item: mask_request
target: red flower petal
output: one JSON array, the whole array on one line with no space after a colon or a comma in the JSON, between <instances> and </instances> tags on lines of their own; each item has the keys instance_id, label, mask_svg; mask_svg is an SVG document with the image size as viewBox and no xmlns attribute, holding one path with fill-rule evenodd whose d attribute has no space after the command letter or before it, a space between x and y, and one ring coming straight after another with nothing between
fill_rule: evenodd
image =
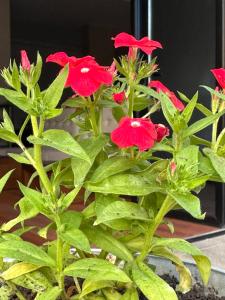
<instances>
[{"instance_id":1,"label":"red flower petal","mask_svg":"<svg viewBox=\"0 0 225 300\"><path fill-rule=\"evenodd\" d=\"M111 133L111 138L114 143L117 144L118 147L122 148L126 148L134 146L138 147L140 151L143 151L152 147L157 137L157 135L154 124L148 119L123 117L121 120L118 127Z\"/></svg>"},{"instance_id":2,"label":"red flower petal","mask_svg":"<svg viewBox=\"0 0 225 300\"><path fill-rule=\"evenodd\" d=\"M157 134L157 142L159 142L165 137L169 135L169 130L165 125L161 124L156 124L155 127Z\"/></svg>"},{"instance_id":3,"label":"red flower petal","mask_svg":"<svg viewBox=\"0 0 225 300\"><path fill-rule=\"evenodd\" d=\"M132 47L141 49L144 52L149 55L154 50L157 48L162 48L162 46L159 42L151 40L147 37L141 38L143 39L138 40L134 37L131 35L124 32L123 32L119 34L114 38L113 37L115 49L116 48L121 47ZM129 52L130 54L131 56L131 52Z\"/></svg>"},{"instance_id":4,"label":"red flower petal","mask_svg":"<svg viewBox=\"0 0 225 300\"><path fill-rule=\"evenodd\" d=\"M61 66L65 66L68 62L69 64L70 58L65 52L58 52L50 55L46 58L46 62L53 62L59 64ZM75 57L72 58L76 59Z\"/></svg>"},{"instance_id":5,"label":"red flower petal","mask_svg":"<svg viewBox=\"0 0 225 300\"><path fill-rule=\"evenodd\" d=\"M166 94L170 99L171 101L178 110L181 111L185 108L184 104L177 98L175 94L171 91L163 84L159 81L152 81L147 85L151 88L155 88L157 91L158 92L162 92Z\"/></svg>"},{"instance_id":6,"label":"red flower petal","mask_svg":"<svg viewBox=\"0 0 225 300\"><path fill-rule=\"evenodd\" d=\"M211 71L219 84L223 90L224 88L225 90L225 69L221 68L217 69L211 69Z\"/></svg>"},{"instance_id":7,"label":"red flower petal","mask_svg":"<svg viewBox=\"0 0 225 300\"><path fill-rule=\"evenodd\" d=\"M28 58L27 53L25 50L22 50L20 51L21 55L21 63L23 70L25 70L29 72L31 67L30 62Z\"/></svg>"}]
</instances>

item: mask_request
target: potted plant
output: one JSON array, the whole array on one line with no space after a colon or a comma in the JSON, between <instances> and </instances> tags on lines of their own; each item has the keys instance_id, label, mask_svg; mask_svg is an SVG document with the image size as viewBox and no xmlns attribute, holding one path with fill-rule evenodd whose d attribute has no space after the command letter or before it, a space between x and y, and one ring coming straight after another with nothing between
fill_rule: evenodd
<instances>
[{"instance_id":1,"label":"potted plant","mask_svg":"<svg viewBox=\"0 0 225 300\"><path fill-rule=\"evenodd\" d=\"M0 299L56 299L137 300L142 293L149 300L178 300L177 292L155 273L154 266L146 260L150 254L172 261L180 277L180 281L176 289L184 294L192 288L192 277L189 270L174 251L180 251L190 254L194 259L204 284L208 282L211 267L209 259L193 245L182 239L161 237L156 234L159 225L166 222L165 217L171 210L184 209L195 218L203 219L205 215L201 211L198 194L208 180L224 182L225 150L224 129L218 136L217 129L218 120L225 112L224 104L225 70L216 68L213 72L223 90L215 90L208 88L212 96L212 110L198 103L198 92L190 99L179 92L179 98L159 81L152 81L147 85L142 84L143 80L150 78L153 73L157 71L156 59L147 62L141 58L141 51L149 55L157 48L162 48L161 44L145 37L139 41L127 33L120 33L114 39L115 47L129 47L128 55L123 56L109 67L102 67L90 56L79 58L60 52L48 56L46 61L59 64L62 68L57 77L47 89L42 91L38 83L42 68L42 57L37 53L37 64L31 64L25 51L21 51L21 63L19 68L14 60L9 67L2 70L2 75L10 88L0 88L0 95L25 112L27 116L19 133L15 133L13 123L6 111L3 112L3 120L0 130L0 138L18 145L22 149L20 154L9 154L19 163L32 165L35 170L28 185L18 183L22 196L18 203L20 215L1 226L0 250L1 264L1 280ZM49 225L38 229L37 234L47 239L45 243L39 247L22 239L21 235L31 228L24 226L24 221L34 217L40 213L49 219ZM74 112L69 118L81 129L75 137L62 129L45 130L45 121L61 114L66 107L73 108ZM42 146L50 147L69 155L65 159L44 166L42 159ZM104 108L110 108L118 126L109 134L102 132L102 117ZM80 192L83 198L84 208L81 212L69 209L71 204ZM212 142L200 138L195 134L212 124ZM32 147L25 147L22 141L23 131L29 123L32 127L33 134L27 138ZM150 118L161 109L168 125L154 124ZM65 87L71 87L75 94L58 107ZM190 124L192 113L196 109L202 113L202 119ZM47 238L49 229L56 233L56 239L50 242ZM11 173L7 173L0 181L1 190ZM138 112L149 109L143 116L136 118L133 112ZM40 183L39 187L34 187L30 184L38 176ZM21 229L13 229L16 224L21 224ZM168 224L168 228L172 231L172 224ZM9 261L5 257L14 259Z\"/></svg>"}]
</instances>

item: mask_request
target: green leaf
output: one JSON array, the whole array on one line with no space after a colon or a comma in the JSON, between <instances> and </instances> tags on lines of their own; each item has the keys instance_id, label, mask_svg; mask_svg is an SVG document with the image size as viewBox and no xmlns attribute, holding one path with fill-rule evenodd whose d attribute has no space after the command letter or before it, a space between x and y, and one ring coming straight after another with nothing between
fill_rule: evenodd
<instances>
[{"instance_id":1,"label":"green leaf","mask_svg":"<svg viewBox=\"0 0 225 300\"><path fill-rule=\"evenodd\" d=\"M8 171L2 178L1 176L0 183L0 193L1 193L3 189L9 178L14 170L12 170Z\"/></svg>"},{"instance_id":2,"label":"green leaf","mask_svg":"<svg viewBox=\"0 0 225 300\"><path fill-rule=\"evenodd\" d=\"M15 91L13 90L2 88L0 88L0 95L4 97L10 102L16 106L20 109L27 113L31 112L32 108L32 104L30 103L25 95L20 92Z\"/></svg>"},{"instance_id":3,"label":"green leaf","mask_svg":"<svg viewBox=\"0 0 225 300\"><path fill-rule=\"evenodd\" d=\"M64 274L75 277L78 277L88 279L95 281L104 280L112 280L122 282L131 282L130 278L127 276L125 272L124 272L116 266L109 262L105 260L96 258L87 258L85 259L81 259L70 265L64 269Z\"/></svg>"},{"instance_id":4,"label":"green leaf","mask_svg":"<svg viewBox=\"0 0 225 300\"><path fill-rule=\"evenodd\" d=\"M55 265L55 261L49 256L40 248L37 246L25 241L9 240L11 241L5 241L1 243L0 244L0 256L13 258L29 263L40 266L45 266L54 267Z\"/></svg>"},{"instance_id":5,"label":"green leaf","mask_svg":"<svg viewBox=\"0 0 225 300\"><path fill-rule=\"evenodd\" d=\"M210 125L221 116L225 113L225 110L224 110L220 112L219 113L208 116L202 119L197 121L191 125L183 131L183 137L187 137L192 135L202 130Z\"/></svg>"},{"instance_id":6,"label":"green leaf","mask_svg":"<svg viewBox=\"0 0 225 300\"><path fill-rule=\"evenodd\" d=\"M179 274L179 284L176 288L176 290L182 292L182 293L186 293L191 290L192 284L192 277L190 271L184 264L177 255L176 255L166 247L154 247L153 251L152 249L152 254L154 255L168 259L176 265L176 269Z\"/></svg>"},{"instance_id":7,"label":"green leaf","mask_svg":"<svg viewBox=\"0 0 225 300\"><path fill-rule=\"evenodd\" d=\"M80 295L80 299L81 298L95 291L100 290L107 287L111 287L113 286L113 282L104 280L100 281L96 281L85 279L82 286L82 291Z\"/></svg>"},{"instance_id":8,"label":"green leaf","mask_svg":"<svg viewBox=\"0 0 225 300\"><path fill-rule=\"evenodd\" d=\"M115 107L113 108L112 109L112 114L115 120L118 122L120 121L120 119L126 115L122 107Z\"/></svg>"},{"instance_id":9,"label":"green leaf","mask_svg":"<svg viewBox=\"0 0 225 300\"><path fill-rule=\"evenodd\" d=\"M7 281L7 280L11 280L22 275L29 273L41 267L39 266L28 263L20 262L21 263L17 263L11 266L5 271L2 273L1 274L1 278L2 278Z\"/></svg>"},{"instance_id":10,"label":"green leaf","mask_svg":"<svg viewBox=\"0 0 225 300\"><path fill-rule=\"evenodd\" d=\"M42 67L42 59L38 51L37 54L36 66L35 66L32 78L32 84L34 85L38 82L41 75Z\"/></svg>"},{"instance_id":11,"label":"green leaf","mask_svg":"<svg viewBox=\"0 0 225 300\"><path fill-rule=\"evenodd\" d=\"M20 154L14 153L8 153L8 156L12 158L19 163L26 164L31 164L31 162L24 156Z\"/></svg>"},{"instance_id":12,"label":"green leaf","mask_svg":"<svg viewBox=\"0 0 225 300\"><path fill-rule=\"evenodd\" d=\"M207 256L204 255L197 247L190 243L182 239L176 238L154 238L153 243L153 250L155 246L162 246L167 247L173 250L180 251L192 255L196 263L200 273L202 279L205 286L208 282L210 276L211 270L211 265L210 261Z\"/></svg>"},{"instance_id":13,"label":"green leaf","mask_svg":"<svg viewBox=\"0 0 225 300\"><path fill-rule=\"evenodd\" d=\"M134 288L129 288L123 295L120 299L121 300L139 300L139 296L137 290Z\"/></svg>"},{"instance_id":14,"label":"green leaf","mask_svg":"<svg viewBox=\"0 0 225 300\"><path fill-rule=\"evenodd\" d=\"M3 283L2 285L1 283L0 292L0 299L3 300L7 300L11 298L11 296L15 294L14 290L13 288L8 286L7 284Z\"/></svg>"},{"instance_id":15,"label":"green leaf","mask_svg":"<svg viewBox=\"0 0 225 300\"><path fill-rule=\"evenodd\" d=\"M74 185L76 186L82 184L85 179L91 167L94 162L96 157L101 151L105 145L107 141L107 139L103 136L99 136L98 138L94 138L86 140L82 142L81 141L81 145L86 152L90 158L91 162L91 164L81 159L77 158L72 158L71 161L71 166L73 171L74 177Z\"/></svg>"},{"instance_id":16,"label":"green leaf","mask_svg":"<svg viewBox=\"0 0 225 300\"><path fill-rule=\"evenodd\" d=\"M194 135L193 134L190 138L191 144L196 145L204 145L208 147L211 147L211 142L209 141Z\"/></svg>"},{"instance_id":17,"label":"green leaf","mask_svg":"<svg viewBox=\"0 0 225 300\"><path fill-rule=\"evenodd\" d=\"M190 120L192 116L194 110L197 103L198 97L198 90L184 109L181 115L184 119L187 124Z\"/></svg>"},{"instance_id":18,"label":"green leaf","mask_svg":"<svg viewBox=\"0 0 225 300\"><path fill-rule=\"evenodd\" d=\"M102 290L103 295L104 295L107 300L121 300L121 295L116 289L110 288L106 288Z\"/></svg>"},{"instance_id":19,"label":"green leaf","mask_svg":"<svg viewBox=\"0 0 225 300\"><path fill-rule=\"evenodd\" d=\"M132 269L133 279L142 292L147 298L147 299L156 300L178 300L177 296L174 290L163 280L158 276L148 267L143 263L136 264L135 262Z\"/></svg>"},{"instance_id":20,"label":"green leaf","mask_svg":"<svg viewBox=\"0 0 225 300\"><path fill-rule=\"evenodd\" d=\"M178 166L183 168L183 172L186 178L187 177L193 177L197 175L198 171L198 161L199 151L199 147L194 145L190 145L190 146L183 148L176 154L175 159Z\"/></svg>"},{"instance_id":21,"label":"green leaf","mask_svg":"<svg viewBox=\"0 0 225 300\"><path fill-rule=\"evenodd\" d=\"M65 195L65 196L62 200L62 202L60 206L62 210L63 210L69 207L75 199L81 188L80 186L79 186L75 188Z\"/></svg>"},{"instance_id":22,"label":"green leaf","mask_svg":"<svg viewBox=\"0 0 225 300\"><path fill-rule=\"evenodd\" d=\"M53 109L56 107L60 100L64 89L68 74L68 65L65 67L64 67L56 78L48 88L45 92L44 99L43 97L43 102L48 108Z\"/></svg>"},{"instance_id":23,"label":"green leaf","mask_svg":"<svg viewBox=\"0 0 225 300\"><path fill-rule=\"evenodd\" d=\"M52 287L52 285L51 283L43 273L42 271L38 270L25 274L19 277L12 279L12 282L18 286L21 286L27 289L29 289L33 291L34 293L37 292L42 292L47 289Z\"/></svg>"},{"instance_id":24,"label":"green leaf","mask_svg":"<svg viewBox=\"0 0 225 300\"><path fill-rule=\"evenodd\" d=\"M213 152L214 151L208 148L206 148L203 150L206 155L210 160L215 170L224 182L225 182L225 158L222 157L217 155L217 154Z\"/></svg>"},{"instance_id":25,"label":"green leaf","mask_svg":"<svg viewBox=\"0 0 225 300\"><path fill-rule=\"evenodd\" d=\"M59 298L57 297L59 297L61 293L61 289L59 287L55 286L55 287L50 288L43 292L39 294L35 297L35 300L55 300Z\"/></svg>"},{"instance_id":26,"label":"green leaf","mask_svg":"<svg viewBox=\"0 0 225 300\"><path fill-rule=\"evenodd\" d=\"M195 218L200 219L204 219L205 216L206 215L201 213L200 201L199 201L198 197L197 197L190 193L181 193L174 191L170 191L169 194L180 206L188 212Z\"/></svg>"},{"instance_id":27,"label":"green leaf","mask_svg":"<svg viewBox=\"0 0 225 300\"><path fill-rule=\"evenodd\" d=\"M122 199L117 196L118 195L108 195L100 194L96 193L95 196L95 203L94 201L95 206L95 210L97 217L101 215L102 212L105 208L107 206L113 202L120 200ZM104 223L105 225L116 230L127 230L131 229L131 221L127 219L117 219L105 222Z\"/></svg>"},{"instance_id":28,"label":"green leaf","mask_svg":"<svg viewBox=\"0 0 225 300\"><path fill-rule=\"evenodd\" d=\"M96 182L101 181L109 177L110 176L123 172L131 168L135 165L136 165L136 161L129 159L125 157L113 157L104 161L94 172L89 180L91 182Z\"/></svg>"},{"instance_id":29,"label":"green leaf","mask_svg":"<svg viewBox=\"0 0 225 300\"><path fill-rule=\"evenodd\" d=\"M224 100L225 100L225 98L224 94L219 92L214 89L211 88L207 86L201 85L201 87L202 87L208 91L213 95L214 95L218 98Z\"/></svg>"},{"instance_id":30,"label":"green leaf","mask_svg":"<svg viewBox=\"0 0 225 300\"><path fill-rule=\"evenodd\" d=\"M8 231L17 224L24 221L25 220L32 218L38 214L39 212L39 211L35 205L29 200L25 197L23 197L19 202L20 214L15 218L6 223L1 226L1 230L6 231Z\"/></svg>"},{"instance_id":31,"label":"green leaf","mask_svg":"<svg viewBox=\"0 0 225 300\"><path fill-rule=\"evenodd\" d=\"M3 120L4 120L2 124L3 128L9 131L14 132L15 132L14 130L14 126L6 110L4 108L3 110Z\"/></svg>"},{"instance_id":32,"label":"green leaf","mask_svg":"<svg viewBox=\"0 0 225 300\"><path fill-rule=\"evenodd\" d=\"M62 239L63 240L71 246L75 246L74 247L86 252L91 253L91 250L89 242L87 238L84 233L80 230L75 228L69 228L71 229L66 230L68 229L63 230L60 234L60 236Z\"/></svg>"},{"instance_id":33,"label":"green leaf","mask_svg":"<svg viewBox=\"0 0 225 300\"><path fill-rule=\"evenodd\" d=\"M79 212L72 210L68 210L64 212L60 215L60 220L62 224L62 225L66 225L67 229L68 227L73 228L79 228L83 217L81 212Z\"/></svg>"},{"instance_id":34,"label":"green leaf","mask_svg":"<svg viewBox=\"0 0 225 300\"><path fill-rule=\"evenodd\" d=\"M159 191L163 190L162 189L158 184L154 182L150 182L147 177L140 175L142 174L118 174L105 179L102 181L98 183L94 183L90 182L85 183L85 187L90 191L95 192L109 194L107 193L113 194L139 196L147 195L147 194Z\"/></svg>"},{"instance_id":35,"label":"green leaf","mask_svg":"<svg viewBox=\"0 0 225 300\"><path fill-rule=\"evenodd\" d=\"M67 132L63 130L57 129L51 129L44 132L41 138L33 137L35 136L30 136L28 139L31 143L43 145L48 146L63 152L72 156L73 157L77 157L82 159L90 163L90 159L87 154L84 150L74 138Z\"/></svg>"},{"instance_id":36,"label":"green leaf","mask_svg":"<svg viewBox=\"0 0 225 300\"><path fill-rule=\"evenodd\" d=\"M106 231L98 227L92 228L94 227L88 226L84 226L86 227L82 227L82 230L88 238L93 244L107 252L109 252L122 259L129 262L133 261L133 257L132 255L126 247L119 241Z\"/></svg>"},{"instance_id":37,"label":"green leaf","mask_svg":"<svg viewBox=\"0 0 225 300\"><path fill-rule=\"evenodd\" d=\"M124 201L116 201L105 207L105 208L97 218L97 219L94 224L94 225L98 225L98 224L117 219L126 218L134 220L138 220L149 221L149 217L145 209L137 204L135 203Z\"/></svg>"},{"instance_id":38,"label":"green leaf","mask_svg":"<svg viewBox=\"0 0 225 300\"><path fill-rule=\"evenodd\" d=\"M203 105L199 103L197 103L195 107L202 113L206 116L208 116L212 115L212 112L207 108ZM190 98L189 100L185 95L178 91L179 97L184 101L188 103L190 102Z\"/></svg>"},{"instance_id":39,"label":"green leaf","mask_svg":"<svg viewBox=\"0 0 225 300\"><path fill-rule=\"evenodd\" d=\"M25 186L21 183L19 183L19 187L21 191L27 200L28 201L30 201L30 204L34 206L35 206L36 210L37 210L48 217L50 217L52 213L50 210L50 209L46 200L48 200L48 196L41 193L37 191Z\"/></svg>"},{"instance_id":40,"label":"green leaf","mask_svg":"<svg viewBox=\"0 0 225 300\"><path fill-rule=\"evenodd\" d=\"M9 142L15 143L19 143L20 142L19 139L16 134L10 131L3 128L0 128L0 138Z\"/></svg>"}]
</instances>

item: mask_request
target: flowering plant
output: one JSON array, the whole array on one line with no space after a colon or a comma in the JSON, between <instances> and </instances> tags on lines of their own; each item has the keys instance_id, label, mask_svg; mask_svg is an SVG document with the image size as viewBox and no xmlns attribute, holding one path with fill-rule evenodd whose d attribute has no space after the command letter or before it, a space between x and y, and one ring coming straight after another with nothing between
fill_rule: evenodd
<instances>
[{"instance_id":1,"label":"flowering plant","mask_svg":"<svg viewBox=\"0 0 225 300\"><path fill-rule=\"evenodd\" d=\"M148 86L142 84L143 79L149 79L157 69L156 60L146 61L140 58L139 50L150 55L154 49L162 48L161 43L144 38L139 41L127 33L120 33L114 39L115 47L129 47L128 55L123 56L109 67L100 66L93 57L87 56L82 58L70 57L62 51L48 56L46 61L60 65L62 69L57 77L47 89L42 91L38 83L41 74L42 60L38 53L36 64L31 64L25 51L21 51L21 63L19 67L14 61L9 67L2 70L2 75L10 88L0 88L0 95L25 112L27 116L19 133L15 133L13 123L6 111L3 112L3 121L0 128L0 138L18 145L22 149L20 154L9 154L16 162L32 165L35 171L27 186L19 182L19 187L23 196L18 203L20 215L1 226L0 247L0 257L14 258L13 262L1 261L1 277L0 299L8 299L16 293L18 299L26 299L20 287L29 288L36 300L47 299L52 300L56 299L137 300L141 292L150 300L173 300L178 299L175 291L162 279L156 274L154 266L145 263L149 254L165 258L175 264L180 280L177 290L185 293L191 289L192 279L190 271L174 251L183 251L194 258L204 284L207 284L210 274L210 261L202 252L193 245L182 239L161 237L156 232L161 223L167 223L169 230L173 231L172 225L167 222L165 217L171 210L183 209L197 219L203 219L198 194L208 180L221 182L225 182L225 129L217 133L218 120L225 112L224 102L225 70L217 69L212 71L222 88L214 90L207 87L212 97L211 110L198 103L198 92L190 99L180 92L179 98L159 81L150 81ZM24 222L39 214L45 215L49 221L47 226L39 229L37 234L46 239L45 243L39 247L22 239L21 235L32 228L24 226ZM80 129L75 137L62 129L45 130L45 121L61 114L66 107L72 108L73 112L70 118ZM42 150L45 145L67 154L66 158L44 166L42 158ZM118 123L117 127L109 134L102 131L102 117L104 108L110 108L113 116ZM209 125L213 125L211 142L200 138L196 134ZM161 109L168 125L154 124L151 120L152 115ZM59 107L59 103L65 86L71 88L76 93ZM27 125L32 126L33 134L27 138L32 147L27 148L21 140ZM82 211L71 210L71 203L82 196L84 207ZM189 125L194 109L201 111L202 118ZM48 230L55 231L56 239L52 241L47 240ZM12 172L8 172L0 181L1 190ZM39 187L31 184L35 177L39 178ZM13 227L21 223L19 231ZM142 110L149 110L142 116ZM139 111L138 118L133 114ZM71 281L69 288L66 280Z\"/></svg>"}]
</instances>

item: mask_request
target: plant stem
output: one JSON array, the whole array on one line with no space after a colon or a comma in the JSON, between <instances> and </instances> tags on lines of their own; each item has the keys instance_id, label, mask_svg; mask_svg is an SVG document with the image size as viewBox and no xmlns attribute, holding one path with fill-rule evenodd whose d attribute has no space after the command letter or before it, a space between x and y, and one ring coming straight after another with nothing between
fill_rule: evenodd
<instances>
[{"instance_id":1,"label":"plant stem","mask_svg":"<svg viewBox=\"0 0 225 300\"><path fill-rule=\"evenodd\" d=\"M129 103L129 107L128 112L129 117L133 118L133 108L134 102L133 104L134 100L134 88L132 83L130 83L130 91L128 99Z\"/></svg>"},{"instance_id":2,"label":"plant stem","mask_svg":"<svg viewBox=\"0 0 225 300\"><path fill-rule=\"evenodd\" d=\"M154 234L158 227L161 223L166 214L172 209L175 204L175 202L171 197L167 195L161 206L161 207L156 216L153 223L150 223L149 227L146 233L144 246L140 254L137 258L137 261L143 261L148 254L151 247L152 241Z\"/></svg>"},{"instance_id":3,"label":"plant stem","mask_svg":"<svg viewBox=\"0 0 225 300\"><path fill-rule=\"evenodd\" d=\"M212 148L214 149L216 145L217 135L218 124L218 120L217 120L213 123L212 130Z\"/></svg>"},{"instance_id":4,"label":"plant stem","mask_svg":"<svg viewBox=\"0 0 225 300\"><path fill-rule=\"evenodd\" d=\"M97 123L96 118L95 110L95 106L90 102L89 112L90 114L90 119L93 130L95 136L99 136L98 135L99 132Z\"/></svg>"}]
</instances>

